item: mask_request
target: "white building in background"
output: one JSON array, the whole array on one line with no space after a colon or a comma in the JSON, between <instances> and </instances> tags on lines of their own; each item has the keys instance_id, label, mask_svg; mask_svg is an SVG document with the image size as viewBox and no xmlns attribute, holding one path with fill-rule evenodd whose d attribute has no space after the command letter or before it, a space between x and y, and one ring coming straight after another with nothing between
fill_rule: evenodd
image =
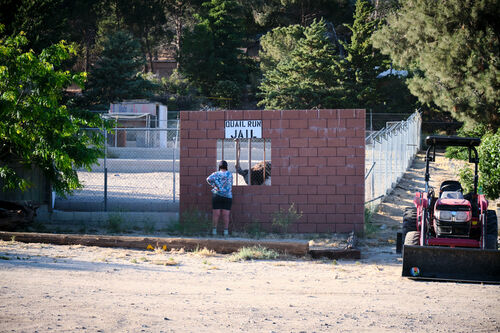
<instances>
[{"instance_id":1,"label":"white building in background","mask_svg":"<svg viewBox=\"0 0 500 333\"><path fill-rule=\"evenodd\" d=\"M112 103L108 112L103 117L116 120L115 127L116 135L110 136L108 144L117 147L151 147L166 148L168 135L167 129L169 123L167 106L159 103L142 100L131 100L118 103ZM149 129L166 129L157 131ZM133 128L134 130L126 131Z\"/></svg>"}]
</instances>

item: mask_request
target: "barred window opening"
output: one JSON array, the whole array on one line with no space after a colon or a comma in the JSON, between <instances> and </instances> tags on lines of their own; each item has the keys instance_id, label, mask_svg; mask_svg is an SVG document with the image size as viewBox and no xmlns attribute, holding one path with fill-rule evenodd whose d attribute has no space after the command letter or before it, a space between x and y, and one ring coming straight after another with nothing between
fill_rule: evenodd
<instances>
[{"instance_id":1,"label":"barred window opening","mask_svg":"<svg viewBox=\"0 0 500 333\"><path fill-rule=\"evenodd\" d=\"M222 139L217 141L217 163L221 160L227 160L229 171L235 175L233 178L233 186L260 185L271 185L271 139Z\"/></svg>"}]
</instances>

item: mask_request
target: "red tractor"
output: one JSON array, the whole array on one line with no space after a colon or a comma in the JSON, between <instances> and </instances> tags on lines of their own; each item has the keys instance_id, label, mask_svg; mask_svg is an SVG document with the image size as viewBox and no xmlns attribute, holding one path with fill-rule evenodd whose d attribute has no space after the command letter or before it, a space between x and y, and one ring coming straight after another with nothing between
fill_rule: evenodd
<instances>
[{"instance_id":1,"label":"red tractor","mask_svg":"<svg viewBox=\"0 0 500 333\"><path fill-rule=\"evenodd\" d=\"M500 251L498 251L498 228L496 212L488 209L488 203L483 194L478 194L478 166L479 160L476 147L480 145L480 139L448 136L430 136L425 139L428 147L426 152L425 183L425 191L417 192L413 201L415 207L406 209L403 218L403 227L402 234L404 242L403 253L403 276L419 279L428 279L489 282L500 282ZM475 164L474 185L472 193L464 194L461 184L454 180L447 180L441 184L438 192L433 188L429 186L429 162L435 162L436 147L444 148L450 146L460 146L468 148L469 162Z\"/></svg>"}]
</instances>

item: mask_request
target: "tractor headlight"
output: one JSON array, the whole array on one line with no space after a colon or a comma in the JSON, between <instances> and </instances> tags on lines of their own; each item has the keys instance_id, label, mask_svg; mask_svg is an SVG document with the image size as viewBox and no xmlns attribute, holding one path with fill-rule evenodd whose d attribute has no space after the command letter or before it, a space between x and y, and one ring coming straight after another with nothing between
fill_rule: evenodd
<instances>
[{"instance_id":1,"label":"tractor headlight","mask_svg":"<svg viewBox=\"0 0 500 333\"><path fill-rule=\"evenodd\" d=\"M444 221L451 221L452 219L452 213L451 211L437 210L436 209L435 214L436 219Z\"/></svg>"},{"instance_id":2,"label":"tractor headlight","mask_svg":"<svg viewBox=\"0 0 500 333\"><path fill-rule=\"evenodd\" d=\"M441 221L466 222L470 219L469 212L467 211L452 211L440 210L436 210L435 213L435 217L436 219Z\"/></svg>"},{"instance_id":3,"label":"tractor headlight","mask_svg":"<svg viewBox=\"0 0 500 333\"><path fill-rule=\"evenodd\" d=\"M469 220L469 216L468 212L464 211L458 211L456 212L455 221L458 222L467 222Z\"/></svg>"}]
</instances>

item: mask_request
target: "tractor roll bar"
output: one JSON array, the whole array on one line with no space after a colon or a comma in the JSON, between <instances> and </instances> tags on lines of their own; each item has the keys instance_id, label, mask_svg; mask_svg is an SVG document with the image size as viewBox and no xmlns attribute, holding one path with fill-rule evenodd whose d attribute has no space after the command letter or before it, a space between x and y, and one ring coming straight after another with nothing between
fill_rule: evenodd
<instances>
[{"instance_id":1,"label":"tractor roll bar","mask_svg":"<svg viewBox=\"0 0 500 333\"><path fill-rule=\"evenodd\" d=\"M435 151L437 146L440 147L456 146L467 147L468 151L469 163L475 163L474 184L474 196L478 195L477 194L478 180L478 166L479 160L478 153L476 147L480 145L482 139L478 138L474 138L453 136L428 136L425 141L428 146L425 159L426 163L425 176L425 191L428 192L428 183L430 178L429 171L429 162L435 162ZM475 154L472 157L472 151ZM430 153L432 149L432 157Z\"/></svg>"},{"instance_id":2,"label":"tractor roll bar","mask_svg":"<svg viewBox=\"0 0 500 333\"><path fill-rule=\"evenodd\" d=\"M425 143L429 146L439 146L446 147L451 146L476 147L480 145L482 139L478 138L461 137L455 136L438 136L435 135L431 136L427 136Z\"/></svg>"}]
</instances>

